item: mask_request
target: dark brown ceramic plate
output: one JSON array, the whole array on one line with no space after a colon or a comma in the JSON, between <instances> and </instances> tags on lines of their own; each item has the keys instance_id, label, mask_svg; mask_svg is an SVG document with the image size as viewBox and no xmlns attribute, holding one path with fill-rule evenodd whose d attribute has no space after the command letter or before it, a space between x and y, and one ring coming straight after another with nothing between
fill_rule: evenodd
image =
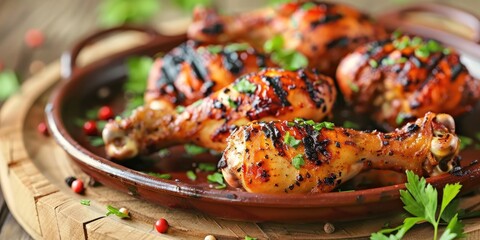
<instances>
[{"instance_id":1,"label":"dark brown ceramic plate","mask_svg":"<svg viewBox=\"0 0 480 240\"><path fill-rule=\"evenodd\" d=\"M62 82L53 95L46 108L46 116L51 133L59 144L86 173L105 185L132 195L167 207L197 210L220 218L254 221L302 222L321 221L343 221L374 217L400 211L402 207L399 197L399 190L405 188L404 184L398 184L382 187L373 187L362 190L335 192L320 194L296 194L276 195L248 193L242 190L229 188L221 190L213 188L206 180L207 173L200 173L196 181L189 180L185 175L185 171L192 168L192 163L215 162L219 158L205 154L192 158L185 155L181 148L176 148L171 151L169 157L151 161L147 159L135 159L121 165L107 160L102 149L92 147L81 133L81 129L75 125L75 119L82 116L87 109L96 105L107 104L115 106L117 111L123 107L123 93L120 86L125 79L126 71L125 62L128 57L142 55L152 55L162 51L167 51L185 40L185 36L168 37L157 36L146 45L128 50L81 68L75 68L75 58L83 46L105 34L104 32L87 39L73 50L70 62L67 62L67 75L73 67L72 75ZM472 148L462 151L464 169L454 174L447 174L427 179L430 183L437 187L442 187L448 183L460 182L463 186L462 191L467 192L477 187L480 180L480 164L475 164L476 158L480 157L480 151ZM457 120L459 133L474 138L473 134L480 131L480 124L476 123L480 117L480 103L474 111ZM160 171L172 173L173 180L165 180L148 175L143 172ZM107 99L97 98L97 90L104 87L110 88L113 94ZM470 63L480 66L480 58L470 58Z\"/></svg>"}]
</instances>

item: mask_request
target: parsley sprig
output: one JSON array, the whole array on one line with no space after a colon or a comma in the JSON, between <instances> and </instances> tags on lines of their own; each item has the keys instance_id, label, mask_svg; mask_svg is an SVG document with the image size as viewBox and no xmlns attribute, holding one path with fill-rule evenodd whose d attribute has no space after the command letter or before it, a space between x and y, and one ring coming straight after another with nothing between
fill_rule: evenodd
<instances>
[{"instance_id":1,"label":"parsley sprig","mask_svg":"<svg viewBox=\"0 0 480 240\"><path fill-rule=\"evenodd\" d=\"M405 204L404 209L413 216L405 219L402 225L395 228L385 229L371 235L371 240L377 240L400 239L416 224L427 222L431 224L434 228L434 240L436 240L438 235L438 228L442 221L448 224L444 232L440 238L442 240L448 240L463 237L463 225L458 218L458 202L452 201L458 194L462 186L458 183L452 184L448 184L444 187L442 201L439 209L438 206L438 194L436 189L430 184L426 184L425 178L420 178L411 171L407 171L407 177L406 190L400 190L401 200ZM384 234L390 234L388 236Z\"/></svg>"},{"instance_id":2,"label":"parsley sprig","mask_svg":"<svg viewBox=\"0 0 480 240\"><path fill-rule=\"evenodd\" d=\"M144 56L142 57L132 57L127 60L127 67L128 77L126 82L124 83L123 88L127 96L128 96L127 103L125 110L122 114L124 116L129 116L133 110L140 106L144 104L143 96L145 92L147 85L147 80L151 67L153 63L153 59L149 57Z\"/></svg>"},{"instance_id":3,"label":"parsley sprig","mask_svg":"<svg viewBox=\"0 0 480 240\"><path fill-rule=\"evenodd\" d=\"M254 93L257 87L256 84L252 83L245 78L242 78L232 87L239 92L244 93Z\"/></svg>"},{"instance_id":4,"label":"parsley sprig","mask_svg":"<svg viewBox=\"0 0 480 240\"><path fill-rule=\"evenodd\" d=\"M222 174L218 172L216 172L207 176L207 180L212 183L216 183L219 185L214 188L218 189L222 189L226 188L226 185Z\"/></svg>"},{"instance_id":5,"label":"parsley sprig","mask_svg":"<svg viewBox=\"0 0 480 240\"><path fill-rule=\"evenodd\" d=\"M271 54L272 61L284 68L288 70L295 70L309 66L308 65L308 59L301 53L293 49L284 49L284 39L281 35L277 35L265 42L264 47L264 51Z\"/></svg>"},{"instance_id":6,"label":"parsley sprig","mask_svg":"<svg viewBox=\"0 0 480 240\"><path fill-rule=\"evenodd\" d=\"M0 101L3 101L16 92L20 87L19 80L18 82L17 76L13 71L9 70L3 70L5 71L0 71Z\"/></svg>"},{"instance_id":7,"label":"parsley sprig","mask_svg":"<svg viewBox=\"0 0 480 240\"><path fill-rule=\"evenodd\" d=\"M107 206L107 211L106 216L113 215L111 214L115 215L120 218L129 218L131 217L127 214L120 212L120 210L119 209L114 207L110 205Z\"/></svg>"}]
</instances>

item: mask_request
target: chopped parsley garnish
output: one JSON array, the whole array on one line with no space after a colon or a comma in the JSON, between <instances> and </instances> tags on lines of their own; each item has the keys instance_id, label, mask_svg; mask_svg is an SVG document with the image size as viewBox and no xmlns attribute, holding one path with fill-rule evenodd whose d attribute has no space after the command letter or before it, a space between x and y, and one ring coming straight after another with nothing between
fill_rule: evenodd
<instances>
[{"instance_id":1,"label":"chopped parsley garnish","mask_svg":"<svg viewBox=\"0 0 480 240\"><path fill-rule=\"evenodd\" d=\"M453 200L458 194L462 186L458 183L445 185L443 189L442 200L440 206L438 203L438 194L436 189L430 184L426 184L425 178L420 178L411 171L407 171L407 177L406 190L400 190L401 199L404 204L404 209L414 217L405 218L403 224L395 228L381 230L371 235L370 239L375 240L402 239L407 231L409 231L414 225L425 222L430 223L434 229L433 239L437 240L438 232L438 228L442 223L448 224L440 239L451 239L464 237L463 229L464 225L459 221L458 202Z\"/></svg>"},{"instance_id":2,"label":"chopped parsley garnish","mask_svg":"<svg viewBox=\"0 0 480 240\"><path fill-rule=\"evenodd\" d=\"M165 156L169 155L170 152L169 149L165 148L166 149L162 149L158 151L158 155L161 157L167 157Z\"/></svg>"},{"instance_id":3,"label":"chopped parsley garnish","mask_svg":"<svg viewBox=\"0 0 480 240\"><path fill-rule=\"evenodd\" d=\"M215 183L220 184L214 188L218 189L222 189L226 188L226 185L222 174L218 172L212 174L207 176L207 180L212 183Z\"/></svg>"},{"instance_id":4,"label":"chopped parsley garnish","mask_svg":"<svg viewBox=\"0 0 480 240\"><path fill-rule=\"evenodd\" d=\"M152 172L148 172L145 174L147 174L154 177L163 179L167 179L167 180L172 178L173 177L169 174L164 173L164 174Z\"/></svg>"},{"instance_id":5,"label":"chopped parsley garnish","mask_svg":"<svg viewBox=\"0 0 480 240\"><path fill-rule=\"evenodd\" d=\"M427 46L425 45L421 46L419 48L415 49L415 55L420 58L425 58L429 56L430 54L430 52Z\"/></svg>"},{"instance_id":6,"label":"chopped parsley garnish","mask_svg":"<svg viewBox=\"0 0 480 240\"><path fill-rule=\"evenodd\" d=\"M313 127L313 129L319 131L324 128L330 129L330 130L334 129L334 123L330 122L324 122L316 123L315 121L311 120L305 120L301 118L295 118L295 120L294 121L301 126L305 125L309 125Z\"/></svg>"},{"instance_id":7,"label":"chopped parsley garnish","mask_svg":"<svg viewBox=\"0 0 480 240\"><path fill-rule=\"evenodd\" d=\"M355 92L355 93L359 91L359 89L358 85L357 85L354 83L350 81L348 83L349 88L354 92Z\"/></svg>"},{"instance_id":8,"label":"chopped parsley garnish","mask_svg":"<svg viewBox=\"0 0 480 240\"><path fill-rule=\"evenodd\" d=\"M384 58L381 63L383 64L381 65L385 65L387 66L395 64L395 60L389 57L385 58Z\"/></svg>"},{"instance_id":9,"label":"chopped parsley garnish","mask_svg":"<svg viewBox=\"0 0 480 240\"><path fill-rule=\"evenodd\" d=\"M215 164L211 163L201 163L198 165L198 169L202 171L208 172L215 171L217 169Z\"/></svg>"},{"instance_id":10,"label":"chopped parsley garnish","mask_svg":"<svg viewBox=\"0 0 480 240\"><path fill-rule=\"evenodd\" d=\"M182 106L180 105L176 107L175 110L178 114L183 113L185 110L185 106Z\"/></svg>"},{"instance_id":11,"label":"chopped parsley garnish","mask_svg":"<svg viewBox=\"0 0 480 240\"><path fill-rule=\"evenodd\" d=\"M223 48L221 45L210 45L206 46L207 51L213 54L217 54L222 52Z\"/></svg>"},{"instance_id":12,"label":"chopped parsley garnish","mask_svg":"<svg viewBox=\"0 0 480 240\"><path fill-rule=\"evenodd\" d=\"M358 125L357 123L350 121L346 120L345 122L344 120L343 126L344 128L359 129L360 129L359 123Z\"/></svg>"},{"instance_id":13,"label":"chopped parsley garnish","mask_svg":"<svg viewBox=\"0 0 480 240\"><path fill-rule=\"evenodd\" d=\"M88 109L85 114L87 119L93 120L98 118L98 115L99 107L95 107L95 108Z\"/></svg>"},{"instance_id":14,"label":"chopped parsley garnish","mask_svg":"<svg viewBox=\"0 0 480 240\"><path fill-rule=\"evenodd\" d=\"M292 164L296 169L300 169L305 163L304 158L303 160L303 155L301 154L299 154L295 156L292 160Z\"/></svg>"},{"instance_id":15,"label":"chopped parsley garnish","mask_svg":"<svg viewBox=\"0 0 480 240\"><path fill-rule=\"evenodd\" d=\"M228 103L231 108L236 109L238 106L236 102L229 97L228 98Z\"/></svg>"},{"instance_id":16,"label":"chopped parsley garnish","mask_svg":"<svg viewBox=\"0 0 480 240\"><path fill-rule=\"evenodd\" d=\"M98 129L100 130L104 129L107 123L107 121L101 120L96 122L97 126Z\"/></svg>"},{"instance_id":17,"label":"chopped parsley garnish","mask_svg":"<svg viewBox=\"0 0 480 240\"><path fill-rule=\"evenodd\" d=\"M293 49L284 49L284 38L280 35L278 35L265 42L264 47L265 52L270 53L272 61L284 68L288 70L296 70L308 66L308 59L301 53Z\"/></svg>"},{"instance_id":18,"label":"chopped parsley garnish","mask_svg":"<svg viewBox=\"0 0 480 240\"><path fill-rule=\"evenodd\" d=\"M80 200L80 204L87 206L90 206L91 201L90 200L82 199Z\"/></svg>"},{"instance_id":19,"label":"chopped parsley garnish","mask_svg":"<svg viewBox=\"0 0 480 240\"><path fill-rule=\"evenodd\" d=\"M129 218L131 217L127 214L120 212L119 209L114 207L110 205L107 206L107 211L106 216L113 215L111 214L115 215L120 218Z\"/></svg>"},{"instance_id":20,"label":"chopped parsley garnish","mask_svg":"<svg viewBox=\"0 0 480 240\"><path fill-rule=\"evenodd\" d=\"M305 3L301 6L302 9L306 11L311 9L317 5L311 2L307 2Z\"/></svg>"},{"instance_id":21,"label":"chopped parsley garnish","mask_svg":"<svg viewBox=\"0 0 480 240\"><path fill-rule=\"evenodd\" d=\"M369 60L369 65L373 68L377 68L378 66L378 62L376 60L372 59Z\"/></svg>"},{"instance_id":22,"label":"chopped parsley garnish","mask_svg":"<svg viewBox=\"0 0 480 240\"><path fill-rule=\"evenodd\" d=\"M256 84L254 84L248 81L249 80L245 78L241 78L241 80L234 85L233 88L239 92L244 93L254 93L256 89Z\"/></svg>"},{"instance_id":23,"label":"chopped parsley garnish","mask_svg":"<svg viewBox=\"0 0 480 240\"><path fill-rule=\"evenodd\" d=\"M248 236L245 236L244 240L257 240L257 238L251 237L247 235Z\"/></svg>"},{"instance_id":24,"label":"chopped parsley garnish","mask_svg":"<svg viewBox=\"0 0 480 240\"><path fill-rule=\"evenodd\" d=\"M473 144L473 139L469 137L463 136L458 135L460 136L458 136L460 140L460 150L464 150L465 149L471 145Z\"/></svg>"},{"instance_id":25,"label":"chopped parsley garnish","mask_svg":"<svg viewBox=\"0 0 480 240\"><path fill-rule=\"evenodd\" d=\"M284 140L285 144L286 144L292 147L296 148L301 142L301 140L298 140L294 138L294 137L290 135L290 132L286 132L286 134L284 136Z\"/></svg>"},{"instance_id":26,"label":"chopped parsley garnish","mask_svg":"<svg viewBox=\"0 0 480 240\"><path fill-rule=\"evenodd\" d=\"M404 121L405 120L405 116L401 114L398 114L395 121L397 125L401 125Z\"/></svg>"},{"instance_id":27,"label":"chopped parsley garnish","mask_svg":"<svg viewBox=\"0 0 480 240\"><path fill-rule=\"evenodd\" d=\"M96 147L103 146L104 145L104 141L103 141L102 137L94 136L88 138L90 145L94 146L92 147Z\"/></svg>"},{"instance_id":28,"label":"chopped parsley garnish","mask_svg":"<svg viewBox=\"0 0 480 240\"><path fill-rule=\"evenodd\" d=\"M247 43L233 43L226 45L224 49L226 53L227 52L235 52L248 50L250 47L251 46Z\"/></svg>"},{"instance_id":29,"label":"chopped parsley garnish","mask_svg":"<svg viewBox=\"0 0 480 240\"><path fill-rule=\"evenodd\" d=\"M196 155L204 153L208 151L208 149L192 144L185 144L184 147L185 150L188 155Z\"/></svg>"},{"instance_id":30,"label":"chopped parsley garnish","mask_svg":"<svg viewBox=\"0 0 480 240\"><path fill-rule=\"evenodd\" d=\"M2 70L4 71L0 71L0 101L3 101L13 94L20 88L20 84L18 80L17 76L13 71L9 70Z\"/></svg>"},{"instance_id":31,"label":"chopped parsley garnish","mask_svg":"<svg viewBox=\"0 0 480 240\"><path fill-rule=\"evenodd\" d=\"M195 181L197 178L196 174L192 171L190 170L186 172L186 175L190 180Z\"/></svg>"}]
</instances>

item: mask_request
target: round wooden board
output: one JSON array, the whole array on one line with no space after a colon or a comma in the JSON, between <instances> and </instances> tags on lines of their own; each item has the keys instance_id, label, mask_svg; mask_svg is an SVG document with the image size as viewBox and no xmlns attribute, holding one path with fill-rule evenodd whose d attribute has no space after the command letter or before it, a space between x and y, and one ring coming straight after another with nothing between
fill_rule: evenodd
<instances>
[{"instance_id":1,"label":"round wooden board","mask_svg":"<svg viewBox=\"0 0 480 240\"><path fill-rule=\"evenodd\" d=\"M37 133L36 126L44 119L43 110L51 90L60 79L60 63L53 63L36 76L26 81L20 92L9 100L4 106L0 114L0 178L6 201L12 213L29 234L36 239L149 239L157 238L172 239L202 239L207 235L213 235L220 239L243 239L246 235L261 239L320 239L363 238L378 230L388 221L393 225L400 223L401 218L397 217L369 220L346 223L334 223L336 231L330 235L324 232L324 222L305 224L260 223L231 221L211 217L206 214L185 210L171 209L155 205L103 186L87 187L84 195L74 194L63 181L68 176L76 176L88 182L88 177L78 169L53 139ZM144 35L126 33L93 45L82 54L81 62L86 63L92 62L109 54L147 42ZM132 219L123 220L113 216L105 216L107 205L129 208ZM474 219L466 221L466 231L470 233L468 238L479 239L480 222ZM158 234L154 228L154 222L163 216L171 224L167 234ZM415 238L430 237L432 230L426 226L415 228L413 233L408 236ZM472 195L462 201L462 206L467 207L474 206L480 199L479 195ZM91 206L80 205L81 198L91 200Z\"/></svg>"}]
</instances>

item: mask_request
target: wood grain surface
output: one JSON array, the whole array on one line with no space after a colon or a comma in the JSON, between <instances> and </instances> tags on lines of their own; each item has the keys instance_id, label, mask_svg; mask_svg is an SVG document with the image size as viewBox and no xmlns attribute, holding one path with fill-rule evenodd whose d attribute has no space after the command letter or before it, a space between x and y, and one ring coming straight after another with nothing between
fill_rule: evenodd
<instances>
[{"instance_id":1,"label":"wood grain surface","mask_svg":"<svg viewBox=\"0 0 480 240\"><path fill-rule=\"evenodd\" d=\"M68 49L77 41L99 28L96 9L100 0L71 0L67 1L57 0L44 0L40 1L24 0L0 0L0 65L4 65L4 68L13 69L19 76L22 82L29 78L34 82L36 78L31 79L32 76L38 73L38 69L43 65L56 61L62 52ZM9 213L2 195L0 193L0 239L29 239L30 237ZM400 0L391 0L387 1L375 0L364 0L360 1L350 0L344 0L340 2L347 2L373 14L377 14L402 4L408 4L416 1ZM216 4L227 12L239 11L264 5L267 0L245 0L241 1L227 0ZM172 10L168 0L161 1L163 11L155 19L153 24L161 27L165 27L164 21L177 18L184 19L186 15L176 10ZM39 48L35 49L28 48L24 42L24 35L30 29L40 29L45 36L45 44ZM434 2L440 2L463 8L480 15L480 1L476 0L438 0ZM40 204L39 213L41 220L50 213L40 214L45 208L54 203L53 199L44 199ZM96 229L101 228L103 220L87 227ZM269 229L273 234L281 232L282 227ZM36 62L36 67L32 67L32 62ZM101 237L103 233L99 232L97 237Z\"/></svg>"}]
</instances>

